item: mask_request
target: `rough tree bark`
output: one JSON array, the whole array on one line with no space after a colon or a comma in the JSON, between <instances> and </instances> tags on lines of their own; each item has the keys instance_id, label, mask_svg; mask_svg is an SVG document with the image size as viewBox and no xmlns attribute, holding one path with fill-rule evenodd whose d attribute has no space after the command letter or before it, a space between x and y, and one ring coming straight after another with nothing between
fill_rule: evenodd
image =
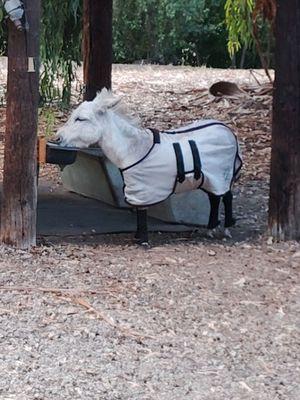
<instances>
[{"instance_id":1,"label":"rough tree bark","mask_svg":"<svg viewBox=\"0 0 300 400\"><path fill-rule=\"evenodd\" d=\"M273 110L272 152L271 163L271 180L269 210L269 226L271 235L278 240L300 239L300 2L296 0L277 0L276 32L276 65Z\"/></svg>"},{"instance_id":2,"label":"rough tree bark","mask_svg":"<svg viewBox=\"0 0 300 400\"><path fill-rule=\"evenodd\" d=\"M38 88L39 44L40 0L26 0L24 3L29 31L18 32L13 24L9 21L7 102L4 165L3 193L1 213L1 240L6 243L21 248L29 248L36 243L36 211L37 195L36 172L37 124L39 92Z\"/></svg>"},{"instance_id":3,"label":"rough tree bark","mask_svg":"<svg viewBox=\"0 0 300 400\"><path fill-rule=\"evenodd\" d=\"M84 0L83 19L83 45L84 67L85 97L84 95L85 100L91 100L95 97L96 93L104 87L111 88L112 53L112 0Z\"/></svg>"}]
</instances>

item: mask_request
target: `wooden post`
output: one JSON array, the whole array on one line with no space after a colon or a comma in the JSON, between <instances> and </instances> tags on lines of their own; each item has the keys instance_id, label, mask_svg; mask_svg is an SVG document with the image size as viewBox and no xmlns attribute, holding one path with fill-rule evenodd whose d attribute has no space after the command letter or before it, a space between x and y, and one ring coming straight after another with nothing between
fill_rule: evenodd
<instances>
[{"instance_id":1,"label":"wooden post","mask_svg":"<svg viewBox=\"0 0 300 400\"><path fill-rule=\"evenodd\" d=\"M101 90L104 87L111 88L112 54L112 0L84 0L83 17L83 45L84 67L85 97L84 95L85 100L92 100L95 96L97 91Z\"/></svg>"},{"instance_id":2,"label":"wooden post","mask_svg":"<svg viewBox=\"0 0 300 400\"><path fill-rule=\"evenodd\" d=\"M272 151L271 164L271 177L269 211L269 226L271 235L278 240L300 239L300 72L300 2L296 0L277 0L276 34L275 73L275 85L273 111Z\"/></svg>"},{"instance_id":3,"label":"wooden post","mask_svg":"<svg viewBox=\"0 0 300 400\"><path fill-rule=\"evenodd\" d=\"M21 248L27 249L36 244L36 223L37 181L36 174L37 156L36 152L37 144L37 126L39 91L39 35L40 13L40 0L24 0L24 6L29 30L18 32L13 23L9 22L7 102L4 165L3 195L1 213L1 240L5 243Z\"/></svg>"}]
</instances>

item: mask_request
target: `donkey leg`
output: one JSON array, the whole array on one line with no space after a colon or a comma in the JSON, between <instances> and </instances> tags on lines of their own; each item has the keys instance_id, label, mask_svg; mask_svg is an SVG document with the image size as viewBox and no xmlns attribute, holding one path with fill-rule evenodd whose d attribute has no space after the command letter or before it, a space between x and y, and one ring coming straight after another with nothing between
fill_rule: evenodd
<instances>
[{"instance_id":1,"label":"donkey leg","mask_svg":"<svg viewBox=\"0 0 300 400\"><path fill-rule=\"evenodd\" d=\"M142 209L138 208L136 209L137 215L137 229L136 233L135 238L138 239L138 244L145 245L149 244L148 243L148 233L147 214L147 209Z\"/></svg>"},{"instance_id":2,"label":"donkey leg","mask_svg":"<svg viewBox=\"0 0 300 400\"><path fill-rule=\"evenodd\" d=\"M227 237L231 238L232 236L230 232L229 228L235 225L236 221L233 217L232 199L233 199L232 193L233 192L229 191L223 196L223 201L225 213L225 222L224 226L225 228L224 233Z\"/></svg>"},{"instance_id":3,"label":"donkey leg","mask_svg":"<svg viewBox=\"0 0 300 400\"><path fill-rule=\"evenodd\" d=\"M207 227L209 231L207 236L213 237L213 230L220 224L219 217L219 213L220 197L212 194L208 194L209 198L210 206L210 210L209 221Z\"/></svg>"},{"instance_id":4,"label":"donkey leg","mask_svg":"<svg viewBox=\"0 0 300 400\"><path fill-rule=\"evenodd\" d=\"M233 217L233 213L232 202L233 196L231 191L229 191L223 196L223 200L225 212L225 228L228 228L235 225L236 221Z\"/></svg>"}]
</instances>

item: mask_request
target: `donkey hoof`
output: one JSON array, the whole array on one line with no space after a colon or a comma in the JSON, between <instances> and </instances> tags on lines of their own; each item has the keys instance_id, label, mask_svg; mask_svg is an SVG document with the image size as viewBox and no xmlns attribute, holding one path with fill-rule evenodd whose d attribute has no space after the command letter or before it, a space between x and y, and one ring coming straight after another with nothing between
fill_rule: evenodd
<instances>
[{"instance_id":1,"label":"donkey hoof","mask_svg":"<svg viewBox=\"0 0 300 400\"><path fill-rule=\"evenodd\" d=\"M138 245L146 249L150 247L150 245L148 241L144 241L140 240L137 242Z\"/></svg>"},{"instance_id":2,"label":"donkey hoof","mask_svg":"<svg viewBox=\"0 0 300 400\"><path fill-rule=\"evenodd\" d=\"M208 229L207 233L207 237L213 239L215 237L216 229L216 228L212 229Z\"/></svg>"},{"instance_id":3,"label":"donkey hoof","mask_svg":"<svg viewBox=\"0 0 300 400\"><path fill-rule=\"evenodd\" d=\"M229 228L225 228L224 231L224 237L229 238L231 239L232 237L232 235Z\"/></svg>"},{"instance_id":4,"label":"donkey hoof","mask_svg":"<svg viewBox=\"0 0 300 400\"><path fill-rule=\"evenodd\" d=\"M236 224L236 220L235 218L231 218L228 222L228 220L225 220L225 228L229 228L235 225Z\"/></svg>"},{"instance_id":5,"label":"donkey hoof","mask_svg":"<svg viewBox=\"0 0 300 400\"><path fill-rule=\"evenodd\" d=\"M149 247L149 239L147 237L143 237L139 236L140 237L135 237L135 242L137 245L147 248L145 247Z\"/></svg>"},{"instance_id":6,"label":"donkey hoof","mask_svg":"<svg viewBox=\"0 0 300 400\"><path fill-rule=\"evenodd\" d=\"M137 233L136 233L134 237L134 239L135 243L139 245L140 246L146 247L149 246L149 242L148 238L142 237L141 234Z\"/></svg>"}]
</instances>

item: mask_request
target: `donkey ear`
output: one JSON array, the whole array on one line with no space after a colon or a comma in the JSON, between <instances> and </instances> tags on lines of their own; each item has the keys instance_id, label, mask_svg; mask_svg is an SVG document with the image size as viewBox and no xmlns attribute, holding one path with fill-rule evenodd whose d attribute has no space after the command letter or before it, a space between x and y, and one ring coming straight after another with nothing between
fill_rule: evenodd
<instances>
[{"instance_id":1,"label":"donkey ear","mask_svg":"<svg viewBox=\"0 0 300 400\"><path fill-rule=\"evenodd\" d=\"M109 90L105 87L101 88L103 89L97 91L96 96L94 100L95 101L96 99L96 101L104 98L109 92Z\"/></svg>"},{"instance_id":2,"label":"donkey ear","mask_svg":"<svg viewBox=\"0 0 300 400\"><path fill-rule=\"evenodd\" d=\"M106 89L107 88L102 88L101 92L97 92L97 94L94 100L93 101L95 105L98 112L102 112L102 113L115 106L121 101L121 98L117 97L114 96L111 91Z\"/></svg>"},{"instance_id":3,"label":"donkey ear","mask_svg":"<svg viewBox=\"0 0 300 400\"><path fill-rule=\"evenodd\" d=\"M111 95L111 97L107 97L105 100L105 105L107 109L110 109L116 106L121 100L121 98L117 97Z\"/></svg>"},{"instance_id":4,"label":"donkey ear","mask_svg":"<svg viewBox=\"0 0 300 400\"><path fill-rule=\"evenodd\" d=\"M101 91L97 91L96 96L93 101L94 105L100 110L100 109L104 108L104 100L108 93L108 92L107 88L104 87ZM103 110L104 112L104 109Z\"/></svg>"}]
</instances>

